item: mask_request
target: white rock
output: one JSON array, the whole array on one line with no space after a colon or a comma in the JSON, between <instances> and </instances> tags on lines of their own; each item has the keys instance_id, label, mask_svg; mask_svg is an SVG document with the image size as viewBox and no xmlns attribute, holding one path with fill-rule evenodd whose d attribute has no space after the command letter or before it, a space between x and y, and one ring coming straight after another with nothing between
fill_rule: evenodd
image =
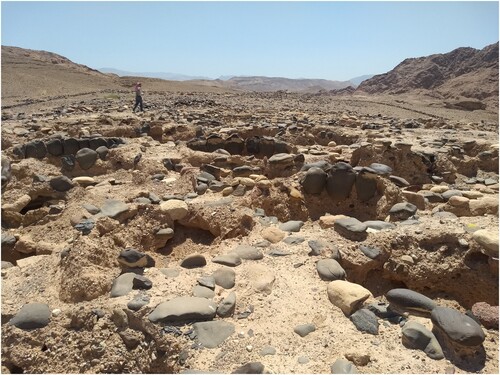
<instances>
[{"instance_id":1,"label":"white rock","mask_svg":"<svg viewBox=\"0 0 500 375\"><path fill-rule=\"evenodd\" d=\"M189 209L187 204L183 201L175 199L172 199L167 201L160 204L160 210L167 213L173 220L178 220L182 219L187 216Z\"/></svg>"}]
</instances>

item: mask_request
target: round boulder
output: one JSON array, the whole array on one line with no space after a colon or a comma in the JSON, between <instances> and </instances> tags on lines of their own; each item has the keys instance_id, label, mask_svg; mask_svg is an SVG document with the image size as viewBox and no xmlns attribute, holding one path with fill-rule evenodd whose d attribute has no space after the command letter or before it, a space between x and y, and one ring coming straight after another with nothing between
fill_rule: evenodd
<instances>
[{"instance_id":1,"label":"round boulder","mask_svg":"<svg viewBox=\"0 0 500 375\"><path fill-rule=\"evenodd\" d=\"M89 148L82 148L76 153L75 157L80 167L85 170L90 169L95 163L98 157L98 153L95 151Z\"/></svg>"}]
</instances>

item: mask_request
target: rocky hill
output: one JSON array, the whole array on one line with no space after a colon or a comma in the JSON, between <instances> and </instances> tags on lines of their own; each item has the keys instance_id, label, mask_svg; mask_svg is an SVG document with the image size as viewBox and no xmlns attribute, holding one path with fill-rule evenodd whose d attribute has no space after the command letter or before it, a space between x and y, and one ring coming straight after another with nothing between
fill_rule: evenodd
<instances>
[{"instance_id":1,"label":"rocky hill","mask_svg":"<svg viewBox=\"0 0 500 375\"><path fill-rule=\"evenodd\" d=\"M283 90L287 90L293 92L316 92L322 90L333 90L345 88L353 84L348 81L336 81L321 79L294 79L279 77L247 76L249 77L233 77L226 81L227 85L232 88L242 89L248 91L266 92Z\"/></svg>"},{"instance_id":2,"label":"rocky hill","mask_svg":"<svg viewBox=\"0 0 500 375\"><path fill-rule=\"evenodd\" d=\"M389 72L375 76L361 83L357 90L359 92L373 94L399 94L414 91L421 91L436 94L448 99L471 98L479 100L489 99L497 99L499 93L498 89L499 61L499 46L498 42L479 50L472 48L458 48L448 53L442 54L436 54L424 57L406 59Z\"/></svg>"},{"instance_id":3,"label":"rocky hill","mask_svg":"<svg viewBox=\"0 0 500 375\"><path fill-rule=\"evenodd\" d=\"M2 84L2 106L17 105L40 100L49 101L59 97L114 90L131 90L132 85L138 80L142 81L146 92L156 91L183 92L226 92L229 90L216 82L208 82L204 83L169 81L156 78L132 77L119 77L115 74L105 74L84 65L73 62L67 58L51 52L26 49L8 46L2 46L1 54Z\"/></svg>"}]
</instances>

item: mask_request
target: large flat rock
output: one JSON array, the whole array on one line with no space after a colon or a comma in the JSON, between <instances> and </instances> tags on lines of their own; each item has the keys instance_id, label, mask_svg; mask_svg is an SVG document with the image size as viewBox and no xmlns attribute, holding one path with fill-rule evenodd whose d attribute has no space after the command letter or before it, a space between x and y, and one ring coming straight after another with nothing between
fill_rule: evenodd
<instances>
[{"instance_id":1,"label":"large flat rock","mask_svg":"<svg viewBox=\"0 0 500 375\"><path fill-rule=\"evenodd\" d=\"M216 313L217 306L216 303L205 298L193 297L178 297L159 304L147 318L152 322L173 322L190 320L193 321L204 321L213 319Z\"/></svg>"}]
</instances>

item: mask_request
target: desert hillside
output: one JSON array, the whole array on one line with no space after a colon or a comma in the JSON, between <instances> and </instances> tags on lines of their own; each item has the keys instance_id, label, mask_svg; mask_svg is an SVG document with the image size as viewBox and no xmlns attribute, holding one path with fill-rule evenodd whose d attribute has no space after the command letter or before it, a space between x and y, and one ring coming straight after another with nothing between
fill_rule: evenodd
<instances>
[{"instance_id":1,"label":"desert hillside","mask_svg":"<svg viewBox=\"0 0 500 375\"><path fill-rule=\"evenodd\" d=\"M402 62L389 72L375 76L361 83L356 91L372 94L398 94L412 92L420 92L437 94L447 99L469 98L494 102L498 102L499 68L499 46L498 42L479 50L472 48L458 48L448 53L440 54L417 58L408 58Z\"/></svg>"}]
</instances>

